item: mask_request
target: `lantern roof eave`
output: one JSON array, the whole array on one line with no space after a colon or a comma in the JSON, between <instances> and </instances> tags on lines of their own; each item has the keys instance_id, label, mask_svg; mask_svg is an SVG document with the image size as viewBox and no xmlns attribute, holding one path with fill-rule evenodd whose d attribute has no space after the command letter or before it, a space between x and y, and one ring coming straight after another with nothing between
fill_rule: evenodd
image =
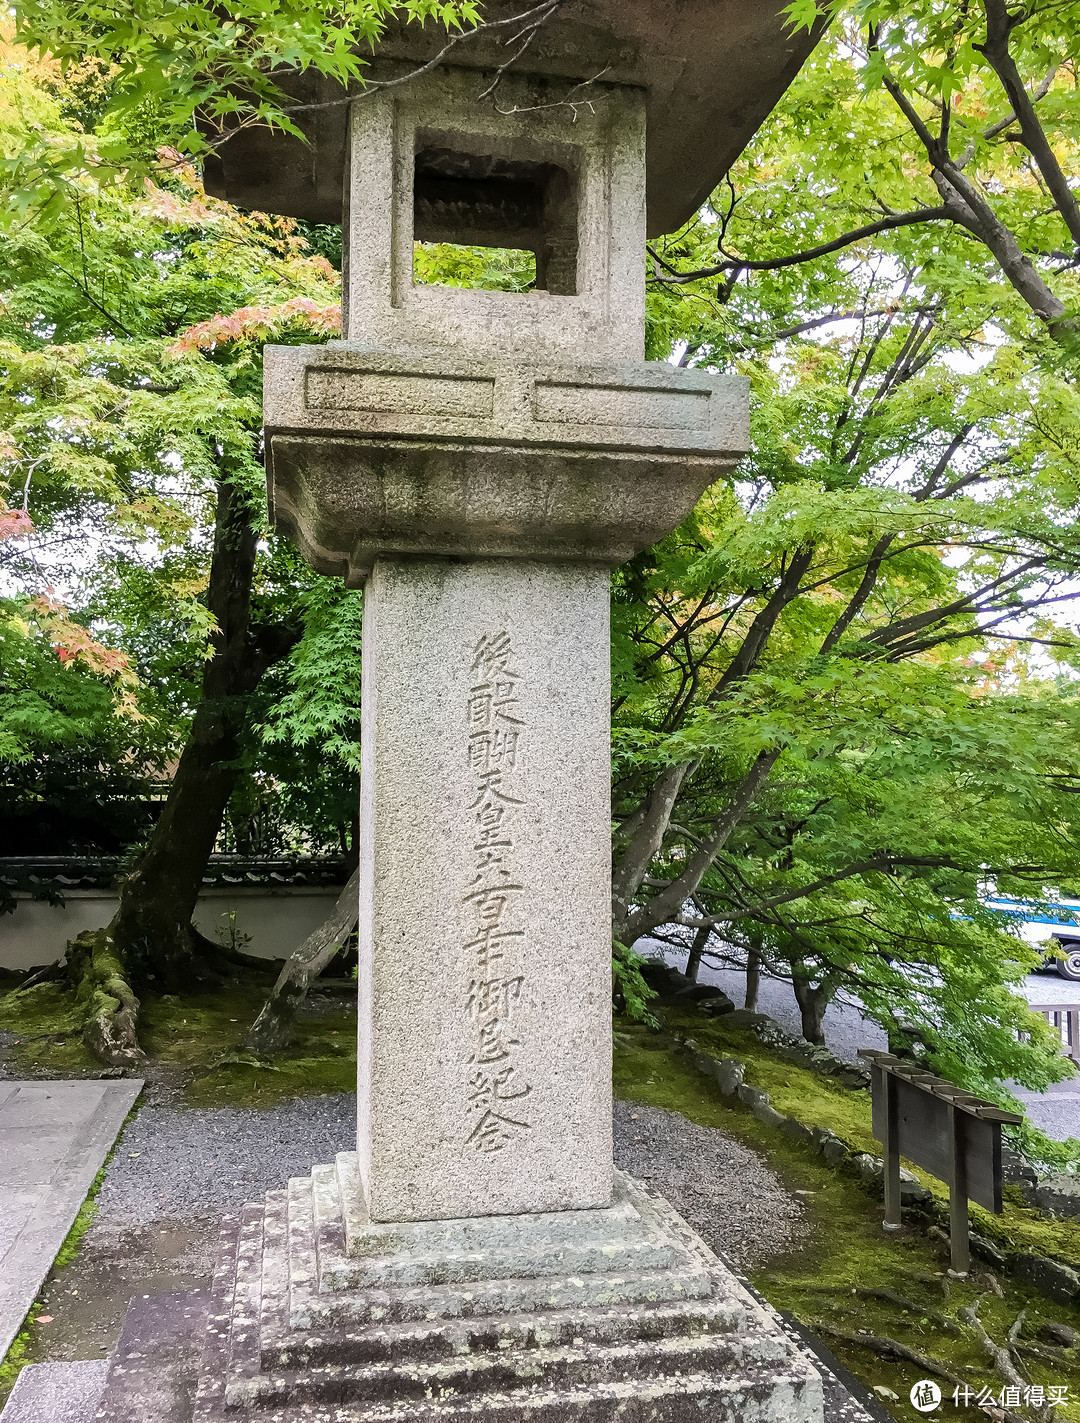
<instances>
[{"instance_id":1,"label":"lantern roof eave","mask_svg":"<svg viewBox=\"0 0 1080 1423\"><path fill-rule=\"evenodd\" d=\"M647 230L651 237L679 229L704 203L789 86L824 29L792 31L781 0L568 0L536 32L514 69L582 83L580 98L586 103L589 82L634 85L646 89L647 155ZM277 129L255 128L239 131L205 160L206 190L239 206L325 223L340 222L348 108L342 86L310 69L278 76L281 87L298 105L322 105L296 113L307 142ZM389 26L374 55L375 66L425 65L447 44L444 29L413 23ZM493 71L507 59L507 26L456 42L445 61L461 68ZM531 8L520 0L489 0L482 12L486 21L508 18Z\"/></svg>"}]
</instances>

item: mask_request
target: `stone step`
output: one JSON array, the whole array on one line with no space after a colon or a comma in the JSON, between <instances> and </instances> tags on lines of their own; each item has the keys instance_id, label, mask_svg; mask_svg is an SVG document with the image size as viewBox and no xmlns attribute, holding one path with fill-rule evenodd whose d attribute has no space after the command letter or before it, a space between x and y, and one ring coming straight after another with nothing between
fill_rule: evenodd
<instances>
[{"instance_id":1,"label":"stone step","mask_svg":"<svg viewBox=\"0 0 1080 1423\"><path fill-rule=\"evenodd\" d=\"M726 1297L697 1302L681 1302L588 1309L572 1309L373 1326L363 1330L329 1330L305 1334L270 1335L264 1330L262 1341L262 1369L266 1371L384 1361L397 1364L429 1361L513 1349L523 1351L587 1342L591 1344L638 1342L665 1338L739 1332L747 1326L747 1315L739 1302Z\"/></svg>"},{"instance_id":2,"label":"stone step","mask_svg":"<svg viewBox=\"0 0 1080 1423\"><path fill-rule=\"evenodd\" d=\"M520 1248L523 1236L555 1235L561 1244L594 1245L599 1240L640 1240L657 1226L652 1204L638 1183L619 1171L613 1174L613 1203L605 1208L551 1212L528 1215L487 1216L393 1223L372 1223L367 1215L355 1151L338 1153L333 1168L335 1180L334 1211L345 1237L345 1253L351 1256L406 1254L465 1253L480 1250Z\"/></svg>"},{"instance_id":3,"label":"stone step","mask_svg":"<svg viewBox=\"0 0 1080 1423\"><path fill-rule=\"evenodd\" d=\"M242 1208L236 1258L236 1285L229 1345L228 1377L231 1381L258 1377L260 1370L261 1299L263 1286L265 1205L248 1204Z\"/></svg>"},{"instance_id":4,"label":"stone step","mask_svg":"<svg viewBox=\"0 0 1080 1423\"><path fill-rule=\"evenodd\" d=\"M329 1366L264 1373L255 1378L230 1377L225 1388L226 1408L279 1406L287 1403L319 1403L337 1407L388 1400L419 1400L514 1391L550 1393L584 1389L636 1380L657 1381L704 1374L744 1378L754 1370L783 1368L790 1357L790 1348L773 1334L761 1335L706 1334L695 1338L655 1339L639 1342L518 1350L458 1357L431 1363L419 1362Z\"/></svg>"},{"instance_id":5,"label":"stone step","mask_svg":"<svg viewBox=\"0 0 1080 1423\"><path fill-rule=\"evenodd\" d=\"M360 1234L356 1223L358 1182L354 1153L342 1153L333 1167L316 1166L309 1181L314 1243L320 1292L449 1284L468 1284L481 1280L671 1268L682 1261L686 1251L658 1216L652 1202L637 1188L637 1201L630 1193L636 1184L619 1175L617 1204L608 1210L559 1212L520 1217L496 1217L372 1226ZM346 1215L354 1216L351 1228L346 1227Z\"/></svg>"},{"instance_id":6,"label":"stone step","mask_svg":"<svg viewBox=\"0 0 1080 1423\"><path fill-rule=\"evenodd\" d=\"M511 1392L483 1396L465 1395L441 1399L411 1399L373 1404L335 1405L303 1403L217 1413L205 1423L685 1423L692 1412L711 1423L822 1423L821 1379L804 1373L797 1367L780 1372L761 1370L736 1379L706 1374L658 1379L644 1388L638 1379L567 1391Z\"/></svg>"},{"instance_id":7,"label":"stone step","mask_svg":"<svg viewBox=\"0 0 1080 1423\"><path fill-rule=\"evenodd\" d=\"M299 1288L290 1288L289 1328L300 1330L358 1326L381 1322L406 1322L437 1318L468 1318L487 1315L668 1301L690 1301L708 1298L713 1288L710 1272L698 1267L672 1270L556 1278L493 1280L469 1285L421 1287L410 1289L353 1291L334 1294L303 1293Z\"/></svg>"},{"instance_id":8,"label":"stone step","mask_svg":"<svg viewBox=\"0 0 1080 1423\"><path fill-rule=\"evenodd\" d=\"M263 1224L262 1286L260 1293L259 1339L261 1358L263 1340L287 1338L291 1331L290 1319L289 1242L289 1204L287 1190L267 1193Z\"/></svg>"},{"instance_id":9,"label":"stone step","mask_svg":"<svg viewBox=\"0 0 1080 1423\"><path fill-rule=\"evenodd\" d=\"M318 1293L318 1261L313 1222L312 1182L310 1178L294 1178L289 1181L287 1191L285 1248L287 1257L286 1266L289 1285L290 1308L294 1308L294 1299L298 1297L305 1300ZM304 1319L298 1320L299 1327L304 1327Z\"/></svg>"},{"instance_id":10,"label":"stone step","mask_svg":"<svg viewBox=\"0 0 1080 1423\"><path fill-rule=\"evenodd\" d=\"M406 1257L345 1258L322 1264L319 1277L322 1292L352 1289L374 1289L428 1285L466 1285L484 1281L518 1278L527 1273L530 1277L632 1272L670 1268L678 1263L678 1254L669 1244L646 1241L611 1244L599 1241L583 1246L552 1244L544 1250L495 1249L464 1253Z\"/></svg>"},{"instance_id":11,"label":"stone step","mask_svg":"<svg viewBox=\"0 0 1080 1423\"><path fill-rule=\"evenodd\" d=\"M273 1326L264 1323L263 1337L283 1340L288 1330L360 1327L375 1322L402 1322L551 1309L702 1299L712 1294L715 1259L676 1242L671 1248L676 1262L674 1268L577 1272L526 1278L505 1277L452 1283L375 1288L328 1288L337 1277L328 1256L334 1249L334 1194L321 1172L319 1188L309 1177L291 1180L288 1192L287 1259L274 1262L274 1268L288 1277L287 1303L277 1310ZM333 1259L347 1268L351 1262L336 1254ZM267 1238L267 1251L277 1247Z\"/></svg>"},{"instance_id":12,"label":"stone step","mask_svg":"<svg viewBox=\"0 0 1080 1423\"><path fill-rule=\"evenodd\" d=\"M207 1318L192 1423L211 1423L219 1417L224 1404L224 1390L228 1367L233 1307L236 1293L237 1261L240 1226L239 1216L227 1215L222 1219L215 1259L215 1267Z\"/></svg>"},{"instance_id":13,"label":"stone step","mask_svg":"<svg viewBox=\"0 0 1080 1423\"><path fill-rule=\"evenodd\" d=\"M347 1257L347 1252L342 1200L337 1169L333 1166L315 1166L312 1171L312 1209L314 1238L321 1289L323 1278L330 1279L334 1266Z\"/></svg>"},{"instance_id":14,"label":"stone step","mask_svg":"<svg viewBox=\"0 0 1080 1423\"><path fill-rule=\"evenodd\" d=\"M180 1423L191 1423L194 1387L204 1343L210 1298L206 1291L189 1291L135 1296L128 1305L117 1344L111 1357L99 1407L89 1415L98 1423ZM59 1414L43 1413L36 1423L65 1423Z\"/></svg>"}]
</instances>

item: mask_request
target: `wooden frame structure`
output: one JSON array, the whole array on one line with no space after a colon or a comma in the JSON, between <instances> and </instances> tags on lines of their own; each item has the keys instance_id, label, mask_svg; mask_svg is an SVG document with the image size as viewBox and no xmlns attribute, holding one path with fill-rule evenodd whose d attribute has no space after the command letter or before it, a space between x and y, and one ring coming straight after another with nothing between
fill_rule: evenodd
<instances>
[{"instance_id":1,"label":"wooden frame structure","mask_svg":"<svg viewBox=\"0 0 1080 1423\"><path fill-rule=\"evenodd\" d=\"M948 1183L950 1191L950 1230L951 1270L958 1274L967 1274L970 1262L968 1199L997 1214L1002 1210L1001 1126L1022 1123L1023 1117L978 1098L912 1063L880 1050L860 1049L858 1054L871 1064L873 1132L885 1151L885 1231L901 1229L900 1156Z\"/></svg>"}]
</instances>

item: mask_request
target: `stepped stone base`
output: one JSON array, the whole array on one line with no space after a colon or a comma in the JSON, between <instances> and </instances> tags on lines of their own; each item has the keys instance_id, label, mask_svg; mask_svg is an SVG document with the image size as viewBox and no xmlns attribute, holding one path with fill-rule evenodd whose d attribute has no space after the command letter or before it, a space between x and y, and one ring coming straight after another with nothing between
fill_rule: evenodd
<instances>
[{"instance_id":1,"label":"stepped stone base","mask_svg":"<svg viewBox=\"0 0 1080 1423\"><path fill-rule=\"evenodd\" d=\"M224 1222L212 1293L146 1296L133 1300L99 1403L85 1395L78 1365L49 1383L56 1395L68 1390L72 1423L359 1423L815 1423L872 1423L869 1415L837 1380L715 1256L667 1203L622 1174L610 1209L374 1226L365 1217L353 1154L342 1154L334 1167L322 1167ZM13 1395L2 1423L39 1423L28 1378L24 1405Z\"/></svg>"},{"instance_id":2,"label":"stepped stone base","mask_svg":"<svg viewBox=\"0 0 1080 1423\"><path fill-rule=\"evenodd\" d=\"M538 1423L683 1423L823 1423L821 1378L807 1356L668 1205L622 1175L610 1209L385 1225L367 1220L353 1153L346 1153L226 1222L221 1239L193 1423Z\"/></svg>"},{"instance_id":3,"label":"stepped stone base","mask_svg":"<svg viewBox=\"0 0 1080 1423\"><path fill-rule=\"evenodd\" d=\"M888 1423L887 1414L809 1334L781 1319L721 1263L668 1205L622 1175L610 1210L380 1226L366 1223L352 1156L342 1155L334 1167L323 1167L225 1223L213 1291L133 1298L105 1380L102 1362L30 1366L3 1410L2 1423L286 1423L659 1423Z\"/></svg>"}]
</instances>

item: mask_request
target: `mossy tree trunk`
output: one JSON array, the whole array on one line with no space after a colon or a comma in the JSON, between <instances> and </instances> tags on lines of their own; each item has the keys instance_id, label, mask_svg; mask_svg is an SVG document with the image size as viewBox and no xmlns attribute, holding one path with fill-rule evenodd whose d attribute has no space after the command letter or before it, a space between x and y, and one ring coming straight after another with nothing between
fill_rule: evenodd
<instances>
[{"instance_id":1,"label":"mossy tree trunk","mask_svg":"<svg viewBox=\"0 0 1080 1423\"><path fill-rule=\"evenodd\" d=\"M120 903L112 922L90 944L76 940L68 949L69 974L89 1008L84 1035L91 1050L109 1064L120 1065L141 1055L137 1034L139 1001L134 990L152 981L156 991L174 991L200 981L221 981L222 971L243 961L239 955L203 937L191 923L202 878L239 773L240 738L249 712L249 698L267 667L285 655L297 640L299 630L275 624L252 627L252 585L257 543L250 503L240 483L224 469L218 485L215 531L207 600L215 622L211 655L204 664L200 699L163 810L142 855L120 885Z\"/></svg>"},{"instance_id":2,"label":"mossy tree trunk","mask_svg":"<svg viewBox=\"0 0 1080 1423\"><path fill-rule=\"evenodd\" d=\"M115 952L109 927L94 931L85 931L67 944L66 959L67 971L84 1011L83 1038L92 1053L109 1066L135 1066L144 1056L135 1031L140 1003L130 986L126 967Z\"/></svg>"}]
</instances>

